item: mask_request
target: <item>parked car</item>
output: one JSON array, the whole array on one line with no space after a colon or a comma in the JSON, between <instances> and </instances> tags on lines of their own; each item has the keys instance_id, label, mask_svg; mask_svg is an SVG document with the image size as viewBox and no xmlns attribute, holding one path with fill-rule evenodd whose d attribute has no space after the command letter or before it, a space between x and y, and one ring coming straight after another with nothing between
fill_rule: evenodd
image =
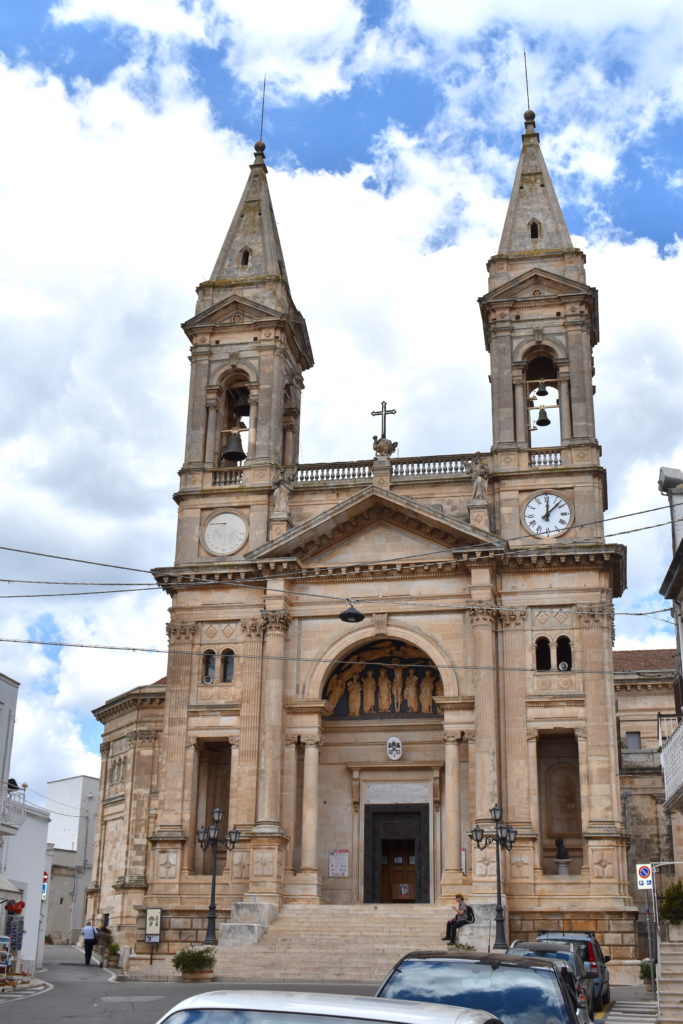
<instances>
[{"instance_id":1,"label":"parked car","mask_svg":"<svg viewBox=\"0 0 683 1024\"><path fill-rule=\"evenodd\" d=\"M577 1024L577 1001L571 975L555 961L541 958L511 956L506 953L483 953L462 951L444 952L419 951L408 954L398 961L378 990L377 995L382 998L423 1000L486 1010L508 1024Z\"/></svg>"},{"instance_id":2,"label":"parked car","mask_svg":"<svg viewBox=\"0 0 683 1024\"><path fill-rule=\"evenodd\" d=\"M593 1018L593 1009L594 972L588 972L582 959L579 945L567 943L530 942L515 940L508 949L508 954L520 956L538 956L556 960L562 962L571 973L575 985L580 1013L578 1018L585 1024Z\"/></svg>"},{"instance_id":3,"label":"parked car","mask_svg":"<svg viewBox=\"0 0 683 1024\"><path fill-rule=\"evenodd\" d=\"M609 977L607 965L611 958L609 955L605 956L596 937L594 932L564 931L543 931L536 936L536 941L549 942L570 942L578 945L585 965L588 972L595 972L594 985L594 1010L598 1011L611 1000Z\"/></svg>"},{"instance_id":4,"label":"parked car","mask_svg":"<svg viewBox=\"0 0 683 1024\"><path fill-rule=\"evenodd\" d=\"M345 1024L368 1024L373 1021L379 1024L502 1024L489 1012L451 1006L435 1007L433 1003L396 1000L380 1000L374 997L298 992L247 990L234 991L210 990L185 999L163 1015L156 1024Z\"/></svg>"}]
</instances>

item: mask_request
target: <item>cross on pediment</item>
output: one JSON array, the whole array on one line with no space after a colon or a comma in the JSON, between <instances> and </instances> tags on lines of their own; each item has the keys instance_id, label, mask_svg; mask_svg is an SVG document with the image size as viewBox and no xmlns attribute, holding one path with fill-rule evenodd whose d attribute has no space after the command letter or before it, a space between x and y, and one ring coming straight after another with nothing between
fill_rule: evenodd
<instances>
[{"instance_id":1,"label":"cross on pediment","mask_svg":"<svg viewBox=\"0 0 683 1024\"><path fill-rule=\"evenodd\" d=\"M371 416L381 416L381 438L386 439L386 416L396 414L396 410L392 409L388 410L386 401L382 401L380 410L371 412Z\"/></svg>"}]
</instances>

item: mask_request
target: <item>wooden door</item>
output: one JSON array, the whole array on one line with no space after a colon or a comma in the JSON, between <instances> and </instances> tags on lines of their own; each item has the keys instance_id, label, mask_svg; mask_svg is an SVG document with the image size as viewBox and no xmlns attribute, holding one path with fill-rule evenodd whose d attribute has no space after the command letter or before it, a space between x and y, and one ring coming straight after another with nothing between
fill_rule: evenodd
<instances>
[{"instance_id":1,"label":"wooden door","mask_svg":"<svg viewBox=\"0 0 683 1024\"><path fill-rule=\"evenodd\" d=\"M381 902L415 902L415 883L416 865L415 840L410 838L391 838L382 840L381 853Z\"/></svg>"}]
</instances>

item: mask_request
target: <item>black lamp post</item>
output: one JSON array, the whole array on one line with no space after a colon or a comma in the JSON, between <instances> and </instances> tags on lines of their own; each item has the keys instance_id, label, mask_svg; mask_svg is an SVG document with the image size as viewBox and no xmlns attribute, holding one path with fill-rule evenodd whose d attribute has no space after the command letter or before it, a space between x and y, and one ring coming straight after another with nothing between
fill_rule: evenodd
<instances>
[{"instance_id":1,"label":"black lamp post","mask_svg":"<svg viewBox=\"0 0 683 1024\"><path fill-rule=\"evenodd\" d=\"M230 850L234 849L240 838L240 832L234 828L229 830L226 836L219 837L219 826L223 816L222 808L214 808L212 812L212 824L197 829L197 841L204 851L210 846L212 851L211 862L211 893L207 921L207 929L204 944L215 945L217 941L216 936L216 885L217 851L219 844Z\"/></svg>"},{"instance_id":2,"label":"black lamp post","mask_svg":"<svg viewBox=\"0 0 683 1024\"><path fill-rule=\"evenodd\" d=\"M495 914L496 930L494 949L507 950L507 944L505 934L505 924L502 901L501 883L500 852L501 846L510 851L517 837L517 830L502 822L502 809L497 803L489 810L493 826L487 833L481 825L475 825L470 833L478 848L482 850L495 843L496 847L496 874L497 898Z\"/></svg>"}]
</instances>

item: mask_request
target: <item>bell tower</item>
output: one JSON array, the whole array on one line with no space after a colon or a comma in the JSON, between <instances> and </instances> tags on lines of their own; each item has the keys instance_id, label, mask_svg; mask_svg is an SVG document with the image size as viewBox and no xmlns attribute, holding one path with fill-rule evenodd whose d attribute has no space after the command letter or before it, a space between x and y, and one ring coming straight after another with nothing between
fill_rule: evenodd
<instances>
[{"instance_id":1,"label":"bell tower","mask_svg":"<svg viewBox=\"0 0 683 1024\"><path fill-rule=\"evenodd\" d=\"M503 474L518 473L527 477L541 470L574 488L574 468L582 471L580 509L572 507L573 523L598 521L606 504L604 473L600 466L600 448L596 439L593 403L593 348L599 340L597 290L585 284L585 254L573 245L541 151L533 110L524 113L525 127L519 161L498 252L488 263L490 291L479 300L484 326L485 343L491 359L491 387L494 467ZM505 512L501 510L501 534L508 539L520 537L519 520L505 522ZM583 528L579 536L595 536L601 526Z\"/></svg>"},{"instance_id":2,"label":"bell tower","mask_svg":"<svg viewBox=\"0 0 683 1024\"><path fill-rule=\"evenodd\" d=\"M292 300L268 185L264 142L258 141L245 188L209 279L198 285L196 315L182 325L191 343L191 379L185 459L180 475L177 562L190 562L216 554L228 553L226 543L196 545L205 519L223 505L221 488L244 485L246 491L231 495L232 517L241 516L243 539L249 538L248 549L269 540L269 496L274 485L292 470L298 459L300 406L304 371L314 364L305 321ZM235 554L239 547L234 539L229 546ZM212 533L219 535L220 521Z\"/></svg>"}]
</instances>

